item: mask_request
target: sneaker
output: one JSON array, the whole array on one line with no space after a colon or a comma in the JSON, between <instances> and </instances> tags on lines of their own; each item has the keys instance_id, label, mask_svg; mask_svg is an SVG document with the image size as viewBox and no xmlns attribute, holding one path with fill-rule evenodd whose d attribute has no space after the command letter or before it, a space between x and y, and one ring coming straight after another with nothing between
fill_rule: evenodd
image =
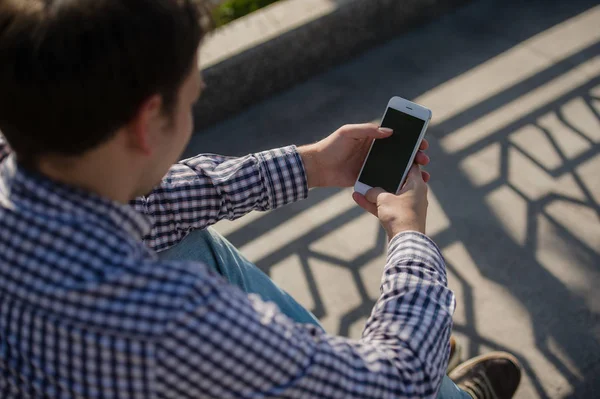
<instances>
[{"instance_id":1,"label":"sneaker","mask_svg":"<svg viewBox=\"0 0 600 399\"><path fill-rule=\"evenodd\" d=\"M465 391L474 399L508 399L512 398L518 387L521 377L521 366L518 361L513 355L503 352L493 352L488 354L476 357L461 364L452 371L449 376L461 389Z\"/></svg>"},{"instance_id":2,"label":"sneaker","mask_svg":"<svg viewBox=\"0 0 600 399\"><path fill-rule=\"evenodd\" d=\"M448 374L462 362L462 349L460 345L452 335L450 341L450 353L448 365L447 369L446 374Z\"/></svg>"}]
</instances>

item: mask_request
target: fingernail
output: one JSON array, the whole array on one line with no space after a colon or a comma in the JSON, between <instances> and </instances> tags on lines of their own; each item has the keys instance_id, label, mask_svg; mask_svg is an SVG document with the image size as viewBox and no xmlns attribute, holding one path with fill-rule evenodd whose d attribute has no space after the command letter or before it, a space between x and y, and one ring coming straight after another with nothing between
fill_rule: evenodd
<instances>
[{"instance_id":1,"label":"fingernail","mask_svg":"<svg viewBox=\"0 0 600 399\"><path fill-rule=\"evenodd\" d=\"M385 134L389 134L393 133L393 129L389 128L381 127L380 126L379 131Z\"/></svg>"}]
</instances>

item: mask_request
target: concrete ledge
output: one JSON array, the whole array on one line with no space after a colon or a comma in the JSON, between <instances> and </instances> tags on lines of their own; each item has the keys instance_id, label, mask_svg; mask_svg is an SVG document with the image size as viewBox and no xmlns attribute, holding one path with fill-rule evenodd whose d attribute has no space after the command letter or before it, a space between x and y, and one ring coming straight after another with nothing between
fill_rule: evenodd
<instances>
[{"instance_id":1,"label":"concrete ledge","mask_svg":"<svg viewBox=\"0 0 600 399\"><path fill-rule=\"evenodd\" d=\"M194 115L197 131L228 117L255 103L348 59L366 49L404 32L470 0L284 0L234 22L216 31L203 45L200 58L200 66L208 86L195 109Z\"/></svg>"}]
</instances>

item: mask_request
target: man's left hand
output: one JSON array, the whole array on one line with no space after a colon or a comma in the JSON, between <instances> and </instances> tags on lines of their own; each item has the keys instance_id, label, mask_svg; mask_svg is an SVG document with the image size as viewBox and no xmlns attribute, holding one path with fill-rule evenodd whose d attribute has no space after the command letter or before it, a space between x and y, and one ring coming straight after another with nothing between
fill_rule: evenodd
<instances>
[{"instance_id":1,"label":"man's left hand","mask_svg":"<svg viewBox=\"0 0 600 399\"><path fill-rule=\"evenodd\" d=\"M309 188L316 187L350 187L354 185L368 152L373 139L387 138L393 134L391 129L381 128L375 124L357 124L343 126L326 138L314 144L300 147L299 151L305 166ZM428 142L424 139L415 158L416 163L423 166L429 164L429 157L423 152L429 147ZM431 176L423 170L423 179L427 182ZM401 131L394 134L402 134Z\"/></svg>"}]
</instances>

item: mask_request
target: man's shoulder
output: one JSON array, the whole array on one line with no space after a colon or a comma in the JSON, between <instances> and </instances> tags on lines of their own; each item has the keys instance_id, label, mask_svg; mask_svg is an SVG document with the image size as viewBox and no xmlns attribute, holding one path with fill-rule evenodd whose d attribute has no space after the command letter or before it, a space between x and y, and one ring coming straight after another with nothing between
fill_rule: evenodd
<instances>
[{"instance_id":1,"label":"man's shoulder","mask_svg":"<svg viewBox=\"0 0 600 399\"><path fill-rule=\"evenodd\" d=\"M196 262L168 261L158 259L142 244L123 243L119 248L101 247L85 248L91 244L82 242L80 247L73 246L62 252L56 251L61 244L59 240L52 240L52 230L39 238L50 245L46 247L35 241L7 240L2 232L6 227L0 221L0 242L10 246L7 261L0 265L0 272L10 274L13 278L0 281L0 295L10 299L14 306L21 307L74 331L94 331L104 336L125 336L142 340L152 340L161 336L172 321L179 318L190 305L203 306L223 284L220 278L209 271L204 264ZM16 269L24 272L15 273Z\"/></svg>"}]
</instances>

